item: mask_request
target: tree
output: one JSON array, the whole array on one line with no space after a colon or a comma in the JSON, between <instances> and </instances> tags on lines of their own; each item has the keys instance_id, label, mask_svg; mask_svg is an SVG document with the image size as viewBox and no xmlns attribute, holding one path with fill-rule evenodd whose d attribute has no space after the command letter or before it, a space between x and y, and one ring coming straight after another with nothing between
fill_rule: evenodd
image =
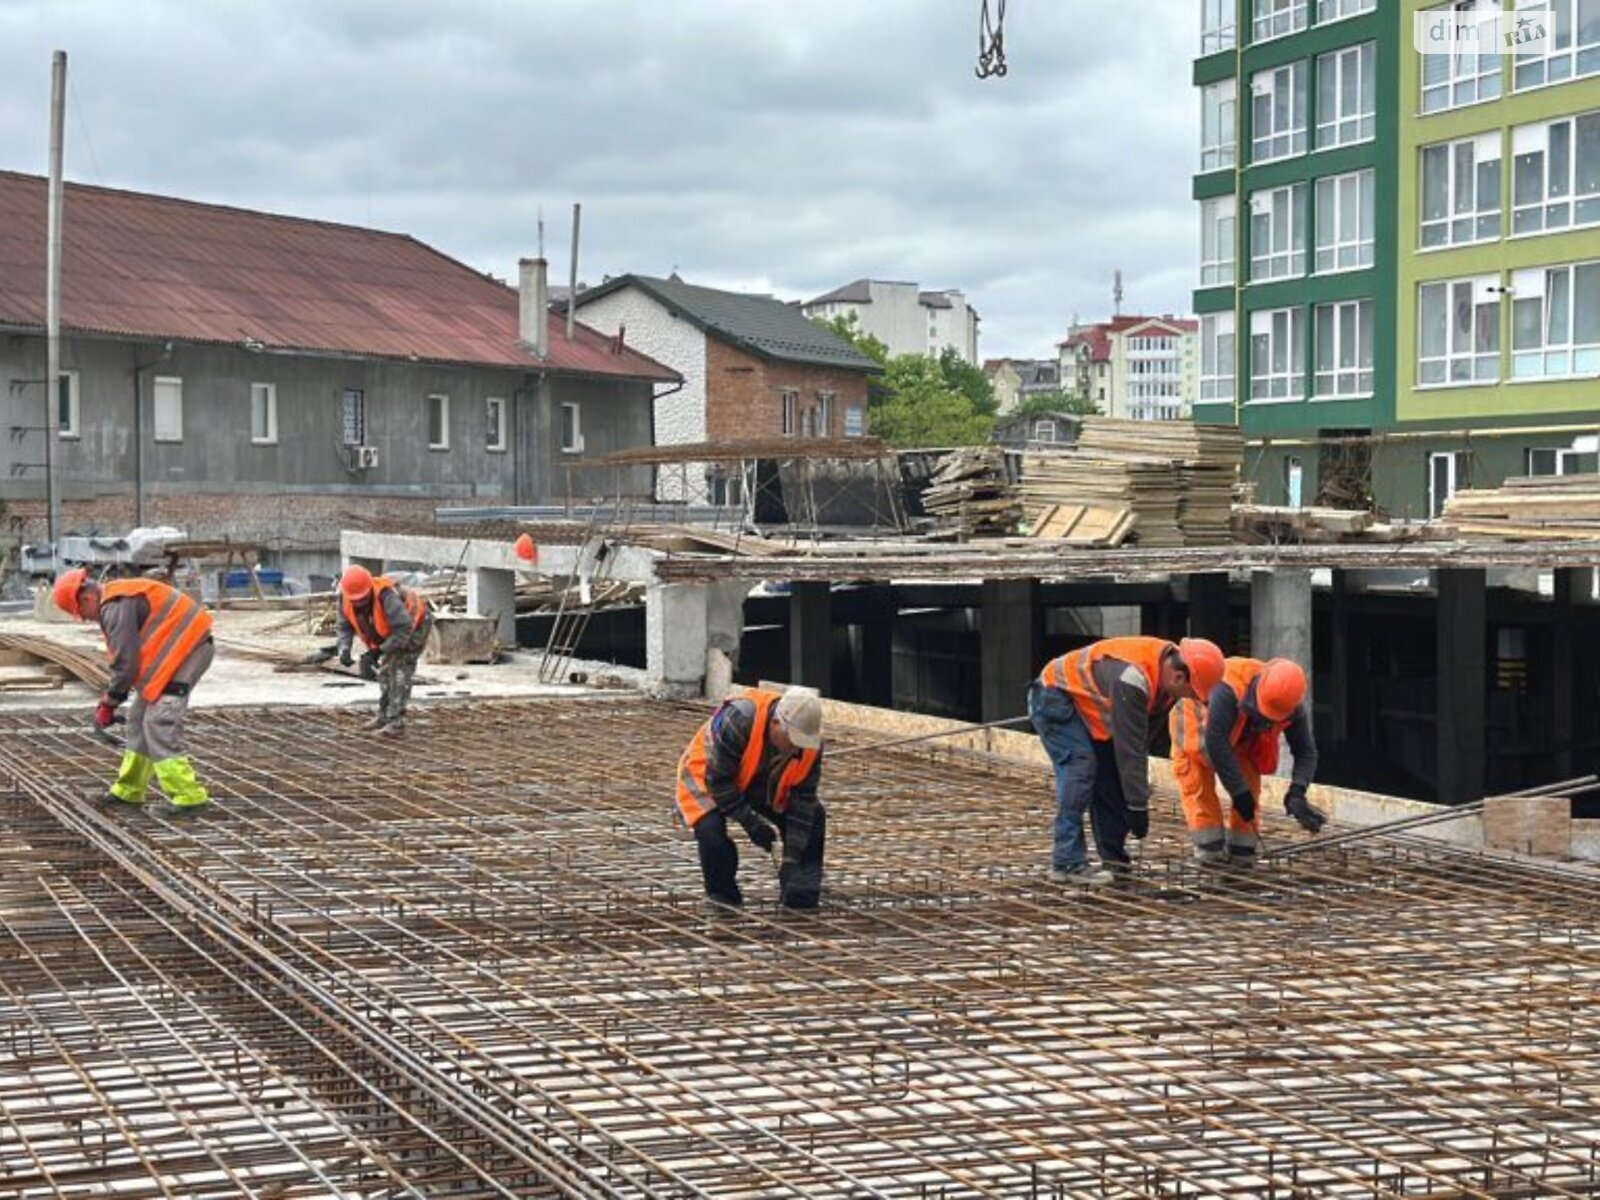
<instances>
[{"instance_id":1,"label":"tree","mask_svg":"<svg viewBox=\"0 0 1600 1200\"><path fill-rule=\"evenodd\" d=\"M881 365L886 365L889 358L889 351L886 344L874 336L860 329L857 315L854 311L829 318L813 317L811 321L855 346L859 350Z\"/></svg>"},{"instance_id":2,"label":"tree","mask_svg":"<svg viewBox=\"0 0 1600 1200\"><path fill-rule=\"evenodd\" d=\"M968 397L976 413L992 416L998 412L998 403L995 397L992 383L980 368L968 362L952 346L946 346L939 356L938 363L947 387Z\"/></svg>"},{"instance_id":3,"label":"tree","mask_svg":"<svg viewBox=\"0 0 1600 1200\"><path fill-rule=\"evenodd\" d=\"M1019 403L1007 416L1014 417L1042 414L1065 413L1082 416L1098 415L1099 411L1095 403L1086 397L1057 392L1035 393Z\"/></svg>"},{"instance_id":4,"label":"tree","mask_svg":"<svg viewBox=\"0 0 1600 1200\"><path fill-rule=\"evenodd\" d=\"M936 447L978 445L987 440L993 425L993 415L978 411L969 395L950 386L938 362L923 355L914 354L895 357L887 363L880 396L875 396L870 418L870 432L897 447Z\"/></svg>"}]
</instances>

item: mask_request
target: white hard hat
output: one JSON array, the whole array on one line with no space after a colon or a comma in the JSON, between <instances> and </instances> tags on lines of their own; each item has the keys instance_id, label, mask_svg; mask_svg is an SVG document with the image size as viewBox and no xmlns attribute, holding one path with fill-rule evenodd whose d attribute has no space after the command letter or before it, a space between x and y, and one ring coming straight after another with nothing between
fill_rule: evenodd
<instances>
[{"instance_id":1,"label":"white hard hat","mask_svg":"<svg viewBox=\"0 0 1600 1200\"><path fill-rule=\"evenodd\" d=\"M806 687L792 687L783 694L775 708L775 716L782 724L789 738L801 749L817 749L821 744L822 718L822 705L819 693L814 689Z\"/></svg>"}]
</instances>

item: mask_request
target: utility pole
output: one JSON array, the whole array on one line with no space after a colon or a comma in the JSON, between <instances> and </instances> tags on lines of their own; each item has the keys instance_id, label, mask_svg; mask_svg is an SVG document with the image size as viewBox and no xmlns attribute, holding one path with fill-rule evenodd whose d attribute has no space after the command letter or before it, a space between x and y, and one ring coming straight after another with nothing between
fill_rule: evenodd
<instances>
[{"instance_id":1,"label":"utility pole","mask_svg":"<svg viewBox=\"0 0 1600 1200\"><path fill-rule=\"evenodd\" d=\"M581 214L581 204L574 203L573 210L571 256L569 283L569 291L566 316L566 337L569 342L573 340L575 331L575 321L576 299L578 284L578 268L579 238Z\"/></svg>"},{"instance_id":2,"label":"utility pole","mask_svg":"<svg viewBox=\"0 0 1600 1200\"><path fill-rule=\"evenodd\" d=\"M48 537L54 550L61 531L60 491L57 458L60 410L60 309L63 176L63 141L67 56L65 51L57 50L53 54L49 141L49 170L47 236L47 338L45 458Z\"/></svg>"}]
</instances>

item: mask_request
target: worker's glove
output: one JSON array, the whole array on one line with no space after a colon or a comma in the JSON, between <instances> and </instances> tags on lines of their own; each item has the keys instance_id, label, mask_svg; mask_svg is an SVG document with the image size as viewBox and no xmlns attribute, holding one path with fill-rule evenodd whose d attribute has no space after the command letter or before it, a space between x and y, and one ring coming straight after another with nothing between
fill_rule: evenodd
<instances>
[{"instance_id":1,"label":"worker's glove","mask_svg":"<svg viewBox=\"0 0 1600 1200\"><path fill-rule=\"evenodd\" d=\"M1285 800L1285 811L1304 829L1314 834L1320 832L1327 820L1326 814L1309 802L1305 787L1299 784L1294 784L1288 789Z\"/></svg>"},{"instance_id":2,"label":"worker's glove","mask_svg":"<svg viewBox=\"0 0 1600 1200\"><path fill-rule=\"evenodd\" d=\"M1145 809L1129 809L1128 824L1130 834L1137 839L1143 840L1148 834L1150 824L1149 811Z\"/></svg>"},{"instance_id":3,"label":"worker's glove","mask_svg":"<svg viewBox=\"0 0 1600 1200\"><path fill-rule=\"evenodd\" d=\"M776 842L776 832L772 826L764 821L752 820L746 828L747 834L754 845L763 852L770 854Z\"/></svg>"},{"instance_id":4,"label":"worker's glove","mask_svg":"<svg viewBox=\"0 0 1600 1200\"><path fill-rule=\"evenodd\" d=\"M1234 812L1240 821L1249 823L1254 821L1256 814L1256 801L1254 796L1247 790L1231 795L1231 800Z\"/></svg>"},{"instance_id":5,"label":"worker's glove","mask_svg":"<svg viewBox=\"0 0 1600 1200\"><path fill-rule=\"evenodd\" d=\"M359 671L362 678L368 680L373 680L377 678L380 655L378 651L367 651L360 660Z\"/></svg>"},{"instance_id":6,"label":"worker's glove","mask_svg":"<svg viewBox=\"0 0 1600 1200\"><path fill-rule=\"evenodd\" d=\"M338 660L341 666L348 668L352 666L354 662L352 650L348 645L338 651Z\"/></svg>"},{"instance_id":7,"label":"worker's glove","mask_svg":"<svg viewBox=\"0 0 1600 1200\"><path fill-rule=\"evenodd\" d=\"M97 728L103 730L109 729L116 721L116 711L117 705L108 697L102 697L98 703L94 716L94 723Z\"/></svg>"}]
</instances>

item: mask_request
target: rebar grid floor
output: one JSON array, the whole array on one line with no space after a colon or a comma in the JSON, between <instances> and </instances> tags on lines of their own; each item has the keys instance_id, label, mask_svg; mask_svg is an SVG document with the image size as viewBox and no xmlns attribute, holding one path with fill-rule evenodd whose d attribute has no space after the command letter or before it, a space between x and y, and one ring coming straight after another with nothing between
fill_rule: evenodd
<instances>
[{"instance_id":1,"label":"rebar grid floor","mask_svg":"<svg viewBox=\"0 0 1600 1200\"><path fill-rule=\"evenodd\" d=\"M16 781L0 798L0 1196L1203 1197L1553 1197L1600 1195L1600 931L1591 877L1406 841L1315 855L1232 879L1192 871L1173 797L1161 797L1137 884L1087 896L1043 882L1052 796L1044 772L926 749L843 759L823 776L829 811L829 889L817 914L780 913L764 857L746 853L747 911L722 917L703 911L693 844L673 838L668 813L675 760L701 714L640 700L566 700L429 708L398 745L355 732L364 714L319 710L213 711L192 718L191 745L220 810L184 824L155 810L104 814L80 797L102 790L115 759L71 725L37 717L0 722L0 768Z\"/></svg>"}]
</instances>

